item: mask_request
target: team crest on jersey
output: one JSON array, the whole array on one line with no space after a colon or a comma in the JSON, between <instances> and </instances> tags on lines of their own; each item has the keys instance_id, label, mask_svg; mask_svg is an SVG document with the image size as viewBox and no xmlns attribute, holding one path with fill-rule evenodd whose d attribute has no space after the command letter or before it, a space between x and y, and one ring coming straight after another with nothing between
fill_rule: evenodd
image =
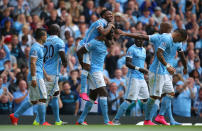
<instances>
[{"instance_id":1,"label":"team crest on jersey","mask_svg":"<svg viewBox=\"0 0 202 131\"><path fill-rule=\"evenodd\" d=\"M37 51L35 49L32 53L33 56L37 56Z\"/></svg>"},{"instance_id":2,"label":"team crest on jersey","mask_svg":"<svg viewBox=\"0 0 202 131\"><path fill-rule=\"evenodd\" d=\"M166 43L165 42L161 45L166 46Z\"/></svg>"}]
</instances>

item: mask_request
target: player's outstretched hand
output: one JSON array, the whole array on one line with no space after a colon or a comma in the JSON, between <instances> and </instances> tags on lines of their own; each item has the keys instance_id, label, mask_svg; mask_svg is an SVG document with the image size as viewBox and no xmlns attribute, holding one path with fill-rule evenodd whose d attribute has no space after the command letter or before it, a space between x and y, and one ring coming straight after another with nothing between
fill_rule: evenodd
<instances>
[{"instance_id":1,"label":"player's outstretched hand","mask_svg":"<svg viewBox=\"0 0 202 131\"><path fill-rule=\"evenodd\" d=\"M32 83L31 84L33 88L35 88L37 84L36 80L32 80Z\"/></svg>"},{"instance_id":2,"label":"player's outstretched hand","mask_svg":"<svg viewBox=\"0 0 202 131\"><path fill-rule=\"evenodd\" d=\"M46 79L47 81L51 82L52 80L50 76L48 75L47 74Z\"/></svg>"},{"instance_id":3,"label":"player's outstretched hand","mask_svg":"<svg viewBox=\"0 0 202 131\"><path fill-rule=\"evenodd\" d=\"M143 68L140 68L139 71L144 74L148 74L148 70Z\"/></svg>"},{"instance_id":4,"label":"player's outstretched hand","mask_svg":"<svg viewBox=\"0 0 202 131\"><path fill-rule=\"evenodd\" d=\"M117 29L117 33L123 36L125 35L125 32L119 29Z\"/></svg>"},{"instance_id":5,"label":"player's outstretched hand","mask_svg":"<svg viewBox=\"0 0 202 131\"><path fill-rule=\"evenodd\" d=\"M172 76L175 72L175 68L174 68L171 66L167 68L168 71Z\"/></svg>"}]
</instances>

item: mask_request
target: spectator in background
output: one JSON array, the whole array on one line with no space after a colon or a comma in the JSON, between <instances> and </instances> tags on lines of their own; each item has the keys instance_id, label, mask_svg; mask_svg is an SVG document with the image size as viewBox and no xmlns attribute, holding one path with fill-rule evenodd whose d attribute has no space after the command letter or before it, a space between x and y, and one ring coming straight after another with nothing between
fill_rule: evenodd
<instances>
[{"instance_id":1,"label":"spectator in background","mask_svg":"<svg viewBox=\"0 0 202 131\"><path fill-rule=\"evenodd\" d=\"M166 15L165 14L161 12L161 8L157 6L156 8L155 6L155 11L153 15L152 16L157 24L160 25L160 24L162 21L162 20Z\"/></svg>"},{"instance_id":2,"label":"spectator in background","mask_svg":"<svg viewBox=\"0 0 202 131\"><path fill-rule=\"evenodd\" d=\"M79 72L77 70L73 70L71 71L70 72L70 76L68 81L71 87L71 90L77 94L80 92L79 85L80 85L79 76Z\"/></svg>"},{"instance_id":3,"label":"spectator in background","mask_svg":"<svg viewBox=\"0 0 202 131\"><path fill-rule=\"evenodd\" d=\"M11 93L9 92L7 88L2 87L2 85L3 81L1 77L0 78L0 114L10 114L12 110L12 103L13 97Z\"/></svg>"},{"instance_id":4,"label":"spectator in background","mask_svg":"<svg viewBox=\"0 0 202 131\"><path fill-rule=\"evenodd\" d=\"M95 9L94 11L95 7L94 9L94 4L93 0L88 0L86 4L86 7L84 9L83 15L84 14L86 19L86 23L89 24L90 22L90 17L94 12L95 14Z\"/></svg>"},{"instance_id":5,"label":"spectator in background","mask_svg":"<svg viewBox=\"0 0 202 131\"><path fill-rule=\"evenodd\" d=\"M151 35L157 32L158 32L158 26L156 26L155 21L155 20L152 16L149 20L149 24L147 25L146 26L146 31L147 35Z\"/></svg>"},{"instance_id":6,"label":"spectator in background","mask_svg":"<svg viewBox=\"0 0 202 131\"><path fill-rule=\"evenodd\" d=\"M83 7L81 6L80 5L76 0L74 1L73 1L69 10L69 12L71 15L73 19L74 24L75 23L78 23L79 21L79 17L82 11L83 11Z\"/></svg>"},{"instance_id":7,"label":"spectator in background","mask_svg":"<svg viewBox=\"0 0 202 131\"><path fill-rule=\"evenodd\" d=\"M194 109L197 116L202 117L202 88L200 88L199 93L197 95L196 99L194 101Z\"/></svg>"},{"instance_id":8,"label":"spectator in background","mask_svg":"<svg viewBox=\"0 0 202 131\"><path fill-rule=\"evenodd\" d=\"M8 48L5 44L2 43L4 43L4 39L0 33L0 75L4 70L4 65L5 61L11 60L10 59L10 52Z\"/></svg>"},{"instance_id":9,"label":"spectator in background","mask_svg":"<svg viewBox=\"0 0 202 131\"><path fill-rule=\"evenodd\" d=\"M19 47L19 43L18 36L17 35L13 35L12 38L12 47L11 54L15 56L16 58L20 58L22 54L21 49Z\"/></svg>"},{"instance_id":10,"label":"spectator in background","mask_svg":"<svg viewBox=\"0 0 202 131\"><path fill-rule=\"evenodd\" d=\"M6 20L5 22L5 26L2 28L1 33L4 37L5 36L9 35L10 36L16 33L16 31L12 28L12 24L10 20Z\"/></svg>"},{"instance_id":11,"label":"spectator in background","mask_svg":"<svg viewBox=\"0 0 202 131\"><path fill-rule=\"evenodd\" d=\"M117 110L118 111L120 104L124 101L123 96L124 95L124 91L118 91L118 87L119 88L115 82L113 82L109 85L109 89L108 102L109 113L112 114L116 114Z\"/></svg>"},{"instance_id":12,"label":"spectator in background","mask_svg":"<svg viewBox=\"0 0 202 131\"><path fill-rule=\"evenodd\" d=\"M13 20L11 16L10 17L11 12L10 14L10 9L8 8L6 9L4 9L2 18L0 19L1 21L1 28L4 28L5 26L5 22L7 21L11 21L11 26L13 24Z\"/></svg>"},{"instance_id":13,"label":"spectator in background","mask_svg":"<svg viewBox=\"0 0 202 131\"><path fill-rule=\"evenodd\" d=\"M149 11L149 13L150 11L152 15L154 12L154 10L157 5L155 1L147 0L145 0L142 4L141 6L140 4L140 9L144 14L144 9L148 9Z\"/></svg>"},{"instance_id":14,"label":"spectator in background","mask_svg":"<svg viewBox=\"0 0 202 131\"><path fill-rule=\"evenodd\" d=\"M191 100L193 100L195 96L194 92L193 91L194 86L194 82L193 78L189 78L187 79L189 80L185 81L185 85L182 81L179 81L175 84L177 85L176 88L176 92L175 97L173 101L173 113L176 115L186 117L191 117Z\"/></svg>"},{"instance_id":15,"label":"spectator in background","mask_svg":"<svg viewBox=\"0 0 202 131\"><path fill-rule=\"evenodd\" d=\"M200 63L200 59L199 58L195 58L194 61L194 66L195 70L197 70L199 74L199 78L202 77L202 69L200 65L202 65Z\"/></svg>"},{"instance_id":16,"label":"spectator in background","mask_svg":"<svg viewBox=\"0 0 202 131\"><path fill-rule=\"evenodd\" d=\"M76 116L77 116L77 114L79 110L79 100L78 96L75 92L71 91L71 87L68 82L64 82L62 88L62 90L60 94L60 97L62 104L60 111L61 114L72 114Z\"/></svg>"},{"instance_id":17,"label":"spectator in background","mask_svg":"<svg viewBox=\"0 0 202 131\"><path fill-rule=\"evenodd\" d=\"M150 10L146 8L143 10L143 15L138 18L138 21L143 23L144 24L149 24L150 12Z\"/></svg>"},{"instance_id":18,"label":"spectator in background","mask_svg":"<svg viewBox=\"0 0 202 131\"><path fill-rule=\"evenodd\" d=\"M19 90L17 90L17 91L13 93L14 99L14 113L20 106L21 105L26 102L29 101L29 93L27 89L27 84L25 80L20 80L18 86ZM33 107L31 107L25 111L22 115L27 116L33 116Z\"/></svg>"},{"instance_id":19,"label":"spectator in background","mask_svg":"<svg viewBox=\"0 0 202 131\"><path fill-rule=\"evenodd\" d=\"M30 12L30 8L27 2L23 0L17 0L17 6L14 7L14 12L13 10L14 16L16 16L23 13L27 16L31 14L28 13Z\"/></svg>"},{"instance_id":20,"label":"spectator in background","mask_svg":"<svg viewBox=\"0 0 202 131\"><path fill-rule=\"evenodd\" d=\"M199 37L197 42L196 40L195 49L201 50L199 49L202 49L202 25L199 30Z\"/></svg>"},{"instance_id":21,"label":"spectator in background","mask_svg":"<svg viewBox=\"0 0 202 131\"><path fill-rule=\"evenodd\" d=\"M52 10L50 15L45 22L48 27L49 27L53 24L57 24L61 26L62 25L61 20L58 16L57 14L57 10L53 9L55 10Z\"/></svg>"},{"instance_id":22,"label":"spectator in background","mask_svg":"<svg viewBox=\"0 0 202 131\"><path fill-rule=\"evenodd\" d=\"M120 92L120 91L124 91L125 89L126 79L123 79L122 76L122 70L120 69L116 69L115 72L115 76L112 80L111 78L111 82L117 83L116 84L118 87L117 91Z\"/></svg>"},{"instance_id":23,"label":"spectator in background","mask_svg":"<svg viewBox=\"0 0 202 131\"><path fill-rule=\"evenodd\" d=\"M34 38L33 38L31 33L30 35L30 28L28 24L27 24L23 26L22 31L23 32L20 32L18 36L19 42L22 42L22 38L23 36L27 36L28 41L27 39L27 45L30 46L34 43Z\"/></svg>"},{"instance_id":24,"label":"spectator in background","mask_svg":"<svg viewBox=\"0 0 202 131\"><path fill-rule=\"evenodd\" d=\"M190 73L194 68L194 63L195 55L194 50L189 50L188 53L188 59L187 63L188 67L188 72Z\"/></svg>"}]
</instances>

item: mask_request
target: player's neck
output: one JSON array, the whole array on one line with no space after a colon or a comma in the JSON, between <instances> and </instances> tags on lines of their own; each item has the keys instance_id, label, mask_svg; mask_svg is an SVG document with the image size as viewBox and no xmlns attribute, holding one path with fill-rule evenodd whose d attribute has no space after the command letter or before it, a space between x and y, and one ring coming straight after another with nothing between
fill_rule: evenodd
<instances>
[{"instance_id":1,"label":"player's neck","mask_svg":"<svg viewBox=\"0 0 202 131\"><path fill-rule=\"evenodd\" d=\"M41 45L43 45L43 41L41 40L37 40L37 42Z\"/></svg>"}]
</instances>

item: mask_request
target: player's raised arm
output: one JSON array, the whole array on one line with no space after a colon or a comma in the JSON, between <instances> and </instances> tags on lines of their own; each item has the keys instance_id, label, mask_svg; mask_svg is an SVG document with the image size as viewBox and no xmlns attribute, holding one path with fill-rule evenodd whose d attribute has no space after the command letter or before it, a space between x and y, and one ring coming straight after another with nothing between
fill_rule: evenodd
<instances>
[{"instance_id":1,"label":"player's raised arm","mask_svg":"<svg viewBox=\"0 0 202 131\"><path fill-rule=\"evenodd\" d=\"M142 34L138 33L128 33L123 31L119 29L118 32L119 34L123 36L127 36L132 38L139 39L147 40L148 41L149 40L149 36L147 35Z\"/></svg>"},{"instance_id":2,"label":"player's raised arm","mask_svg":"<svg viewBox=\"0 0 202 131\"><path fill-rule=\"evenodd\" d=\"M100 32L101 34L102 35L106 35L110 32L112 28L115 28L115 26L110 22L106 28L101 27L103 26L98 27L99 34Z\"/></svg>"},{"instance_id":3,"label":"player's raised arm","mask_svg":"<svg viewBox=\"0 0 202 131\"><path fill-rule=\"evenodd\" d=\"M185 75L187 72L187 62L183 51L181 50L179 50L178 53L182 62L182 63L184 67L183 71Z\"/></svg>"}]
</instances>

